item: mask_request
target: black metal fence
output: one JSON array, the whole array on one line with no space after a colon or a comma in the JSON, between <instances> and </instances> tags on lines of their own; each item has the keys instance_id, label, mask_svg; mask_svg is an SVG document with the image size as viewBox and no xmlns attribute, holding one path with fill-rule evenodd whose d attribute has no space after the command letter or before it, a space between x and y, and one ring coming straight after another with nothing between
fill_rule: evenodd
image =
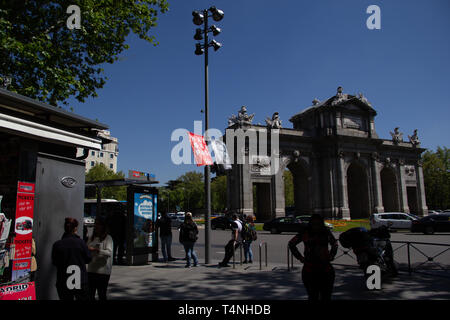
<instances>
[{"instance_id":1,"label":"black metal fence","mask_svg":"<svg viewBox=\"0 0 450 320\"><path fill-rule=\"evenodd\" d=\"M431 243L407 241L391 241L394 253L394 259L400 271L404 271L410 273L417 272L432 274L438 276L450 277L450 244ZM337 255L331 264L358 267L357 263L357 259L352 250L347 249L339 246ZM294 269L294 257L287 246L287 270L290 271Z\"/></svg>"}]
</instances>

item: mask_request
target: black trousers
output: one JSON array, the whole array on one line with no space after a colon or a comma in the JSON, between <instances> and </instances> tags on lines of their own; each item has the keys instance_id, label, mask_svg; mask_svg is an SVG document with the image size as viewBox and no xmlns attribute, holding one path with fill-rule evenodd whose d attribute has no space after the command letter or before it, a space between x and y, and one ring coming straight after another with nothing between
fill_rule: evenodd
<instances>
[{"instance_id":1,"label":"black trousers","mask_svg":"<svg viewBox=\"0 0 450 320\"><path fill-rule=\"evenodd\" d=\"M87 301L89 298L88 292L87 285L83 285L81 289L73 289L71 290L66 287L68 286L62 285L58 285L56 286L58 295L60 300L67 301L79 300L82 301Z\"/></svg>"},{"instance_id":2,"label":"black trousers","mask_svg":"<svg viewBox=\"0 0 450 320\"><path fill-rule=\"evenodd\" d=\"M99 300L107 300L107 288L109 283L110 275L101 274L93 273L88 273L89 287L89 299L92 300L96 300L95 298L96 292L98 292Z\"/></svg>"},{"instance_id":3,"label":"black trousers","mask_svg":"<svg viewBox=\"0 0 450 320\"><path fill-rule=\"evenodd\" d=\"M234 241L232 240L230 240L225 247L225 256L222 262L224 264L228 264L228 263L233 256L233 245ZM234 250L238 249L241 243L240 242L236 242L236 245L234 246Z\"/></svg>"},{"instance_id":4,"label":"black trousers","mask_svg":"<svg viewBox=\"0 0 450 320\"><path fill-rule=\"evenodd\" d=\"M307 271L303 267L302 274L302 279L308 294L308 299L312 301L316 301L321 300L327 301L331 300L331 297L334 285L335 276L335 272L333 268L328 272L312 271Z\"/></svg>"},{"instance_id":5,"label":"black trousers","mask_svg":"<svg viewBox=\"0 0 450 320\"><path fill-rule=\"evenodd\" d=\"M124 244L125 240L123 238L119 238L115 237L117 238L113 238L113 260L119 262L117 263L122 263L123 261L124 251Z\"/></svg>"}]
</instances>

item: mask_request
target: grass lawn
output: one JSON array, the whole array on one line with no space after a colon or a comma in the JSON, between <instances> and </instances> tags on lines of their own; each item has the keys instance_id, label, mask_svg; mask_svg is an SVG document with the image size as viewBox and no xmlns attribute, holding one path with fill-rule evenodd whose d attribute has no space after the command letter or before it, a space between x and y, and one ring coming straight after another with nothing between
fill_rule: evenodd
<instances>
[{"instance_id":1,"label":"grass lawn","mask_svg":"<svg viewBox=\"0 0 450 320\"><path fill-rule=\"evenodd\" d=\"M367 229L368 230L370 230L370 223L368 219L360 219L356 220L326 220L326 222L333 224L334 228L333 231L338 232L343 232L351 228L356 227L363 227ZM259 231L263 231L263 223L255 223L256 230Z\"/></svg>"},{"instance_id":2,"label":"grass lawn","mask_svg":"<svg viewBox=\"0 0 450 320\"><path fill-rule=\"evenodd\" d=\"M333 231L338 232L343 232L351 228L356 227L363 227L367 229L368 230L370 230L370 223L368 219L359 219L355 220L326 220L326 222L333 224L334 228ZM263 223L255 223L256 230L259 231L263 231ZM193 219L195 220L197 224L204 224L204 219Z\"/></svg>"}]
</instances>

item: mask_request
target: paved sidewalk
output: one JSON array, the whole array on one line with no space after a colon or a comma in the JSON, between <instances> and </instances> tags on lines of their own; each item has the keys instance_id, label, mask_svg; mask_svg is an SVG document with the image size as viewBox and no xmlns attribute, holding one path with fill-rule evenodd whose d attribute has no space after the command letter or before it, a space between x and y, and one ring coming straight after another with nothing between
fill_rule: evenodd
<instances>
[{"instance_id":1,"label":"paved sidewalk","mask_svg":"<svg viewBox=\"0 0 450 320\"><path fill-rule=\"evenodd\" d=\"M114 266L108 290L108 299L147 300L165 299L222 300L254 300L258 299L285 300L300 300L307 299L306 291L301 280L301 267L288 273L286 265L269 265L260 271L258 262L248 265L242 265L236 264L236 269L231 268L218 268L217 261L210 265L201 264L197 267L184 268L185 261L179 260L167 264L158 262L143 266ZM333 299L359 300L386 299L450 299L450 279L428 275L414 273L410 276L402 272L399 277L392 281L384 283L381 291L370 291L366 289L361 271L353 267L335 266L336 276Z\"/></svg>"}]
</instances>

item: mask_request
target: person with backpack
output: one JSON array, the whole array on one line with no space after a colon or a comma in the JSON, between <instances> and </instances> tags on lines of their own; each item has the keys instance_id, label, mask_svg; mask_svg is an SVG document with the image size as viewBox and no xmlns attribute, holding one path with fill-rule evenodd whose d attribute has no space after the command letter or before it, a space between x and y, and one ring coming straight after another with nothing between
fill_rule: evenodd
<instances>
[{"instance_id":1,"label":"person with backpack","mask_svg":"<svg viewBox=\"0 0 450 320\"><path fill-rule=\"evenodd\" d=\"M193 265L195 268L198 264L198 258L194 250L194 245L198 238L198 230L197 226L193 220L190 212L185 213L185 221L181 224L180 228L179 239L180 243L183 244L186 255L186 263L185 268L190 268L191 264L191 257L193 260Z\"/></svg>"},{"instance_id":2,"label":"person with backpack","mask_svg":"<svg viewBox=\"0 0 450 320\"><path fill-rule=\"evenodd\" d=\"M225 247L225 255L223 261L219 263L219 267L229 267L228 263L229 261L233 256L233 252L241 245L242 239L242 223L238 218L237 214L233 214L232 218L233 220L231 224L232 233L232 237Z\"/></svg>"},{"instance_id":3,"label":"person with backpack","mask_svg":"<svg viewBox=\"0 0 450 320\"><path fill-rule=\"evenodd\" d=\"M250 215L246 217L246 221L243 227L242 235L243 241L244 255L244 259L243 263L245 264L249 263L253 263L253 253L251 247L252 242L256 240L257 239L257 235L256 230L254 223L254 219L252 215Z\"/></svg>"}]
</instances>

